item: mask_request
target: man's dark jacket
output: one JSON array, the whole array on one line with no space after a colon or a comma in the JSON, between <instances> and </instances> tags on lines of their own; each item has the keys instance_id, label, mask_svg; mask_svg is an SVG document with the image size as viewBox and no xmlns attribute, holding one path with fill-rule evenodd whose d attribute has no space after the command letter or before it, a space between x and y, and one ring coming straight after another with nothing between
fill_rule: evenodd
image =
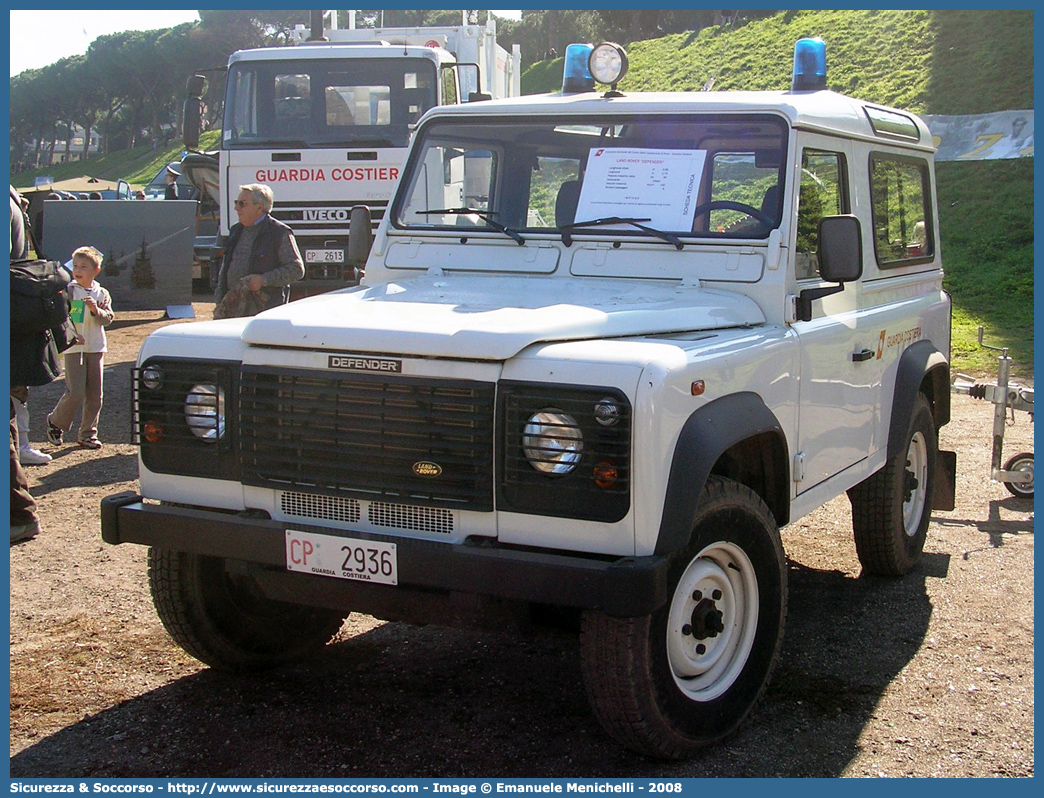
<instances>
[{"instance_id":1,"label":"man's dark jacket","mask_svg":"<svg viewBox=\"0 0 1044 798\"><path fill-rule=\"evenodd\" d=\"M280 267L279 250L284 239L288 238L293 234L290 227L266 214L264 218L257 223L261 228L251 250L250 262L252 274L263 274ZM218 302L229 289L227 277L234 250L244 229L242 223L237 223L231 227L225 246L225 252L219 274L216 295ZM281 293L278 286L268 286L271 296L265 309L284 304L289 298L289 287L285 285Z\"/></svg>"}]
</instances>

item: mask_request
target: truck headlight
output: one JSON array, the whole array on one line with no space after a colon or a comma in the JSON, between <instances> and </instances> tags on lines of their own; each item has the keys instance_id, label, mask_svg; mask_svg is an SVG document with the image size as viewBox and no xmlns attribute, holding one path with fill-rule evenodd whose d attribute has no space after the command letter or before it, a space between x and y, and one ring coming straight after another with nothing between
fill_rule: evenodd
<instances>
[{"instance_id":1,"label":"truck headlight","mask_svg":"<svg viewBox=\"0 0 1044 798\"><path fill-rule=\"evenodd\" d=\"M195 384L186 396L184 404L184 412L187 425L193 434L204 441L215 442L223 436L225 431L225 405L223 389L213 384Z\"/></svg>"},{"instance_id":2,"label":"truck headlight","mask_svg":"<svg viewBox=\"0 0 1044 798\"><path fill-rule=\"evenodd\" d=\"M542 473L560 475L568 474L575 468L582 458L584 448L583 435L576 421L572 416L552 408L533 414L529 419L523 431L523 451L531 466Z\"/></svg>"}]
</instances>

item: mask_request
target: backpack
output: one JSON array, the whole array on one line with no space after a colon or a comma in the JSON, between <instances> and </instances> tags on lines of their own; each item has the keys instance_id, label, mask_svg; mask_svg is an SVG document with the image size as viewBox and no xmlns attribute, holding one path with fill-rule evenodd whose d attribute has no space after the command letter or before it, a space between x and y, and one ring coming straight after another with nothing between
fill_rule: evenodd
<instances>
[{"instance_id":1,"label":"backpack","mask_svg":"<svg viewBox=\"0 0 1044 798\"><path fill-rule=\"evenodd\" d=\"M12 260L10 268L11 290L11 334L25 334L43 332L63 325L68 318L69 305L65 290L71 281L70 273L58 262L39 260Z\"/></svg>"}]
</instances>

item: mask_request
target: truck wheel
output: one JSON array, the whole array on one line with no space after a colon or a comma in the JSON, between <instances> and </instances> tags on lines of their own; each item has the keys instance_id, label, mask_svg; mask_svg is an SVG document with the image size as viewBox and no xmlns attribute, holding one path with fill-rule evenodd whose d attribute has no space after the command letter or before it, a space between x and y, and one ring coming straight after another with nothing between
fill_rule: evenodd
<instances>
[{"instance_id":1,"label":"truck wheel","mask_svg":"<svg viewBox=\"0 0 1044 798\"><path fill-rule=\"evenodd\" d=\"M1002 470L1011 471L1029 472L1032 481L1025 483L1004 482L1005 487L1016 497L1032 499L1034 495L1034 483L1032 479L1034 471L1034 453L1023 453L1015 454L1005 464Z\"/></svg>"},{"instance_id":2,"label":"truck wheel","mask_svg":"<svg viewBox=\"0 0 1044 798\"><path fill-rule=\"evenodd\" d=\"M693 755L699 748L719 742L740 727L765 690L780 649L786 612L786 574L785 559L775 519L761 498L750 489L731 480L711 476L702 494L689 547L673 558L668 579L670 602L650 615L634 618L615 618L594 610L583 614L580 647L585 686L595 715L610 736L636 752L659 758L678 759Z\"/></svg>"},{"instance_id":3,"label":"truck wheel","mask_svg":"<svg viewBox=\"0 0 1044 798\"><path fill-rule=\"evenodd\" d=\"M344 618L336 612L274 601L265 597L250 576L227 573L222 559L152 547L148 551L149 586L157 613L171 637L188 653L213 668L236 673L260 670L298 660L323 647L340 628Z\"/></svg>"},{"instance_id":4,"label":"truck wheel","mask_svg":"<svg viewBox=\"0 0 1044 798\"><path fill-rule=\"evenodd\" d=\"M918 392L904 440L906 445L887 461L885 466L848 492L852 510L854 535L858 557L864 569L871 574L900 577L913 569L921 556L930 519L938 444L937 432L927 397Z\"/></svg>"}]
</instances>

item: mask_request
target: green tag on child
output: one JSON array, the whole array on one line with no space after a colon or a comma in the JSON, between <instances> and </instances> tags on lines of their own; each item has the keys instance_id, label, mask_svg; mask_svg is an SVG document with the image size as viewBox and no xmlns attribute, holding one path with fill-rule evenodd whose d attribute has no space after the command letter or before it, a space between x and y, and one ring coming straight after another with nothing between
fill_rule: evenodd
<instances>
[{"instance_id":1,"label":"green tag on child","mask_svg":"<svg viewBox=\"0 0 1044 798\"><path fill-rule=\"evenodd\" d=\"M85 301L81 299L73 299L71 302L71 306L69 314L69 318L76 324L82 324L85 316Z\"/></svg>"}]
</instances>

